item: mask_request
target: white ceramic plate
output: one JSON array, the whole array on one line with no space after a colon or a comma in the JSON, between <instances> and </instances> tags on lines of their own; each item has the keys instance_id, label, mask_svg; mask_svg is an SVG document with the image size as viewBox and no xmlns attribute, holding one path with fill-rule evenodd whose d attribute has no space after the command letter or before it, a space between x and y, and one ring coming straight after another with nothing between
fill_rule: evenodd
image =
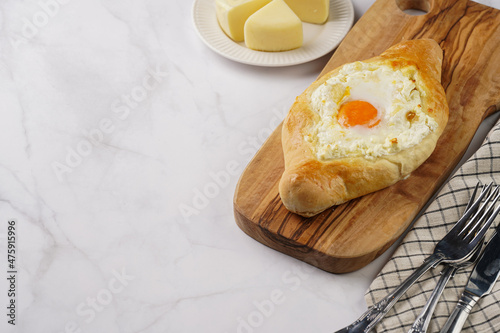
<instances>
[{"instance_id":1,"label":"white ceramic plate","mask_svg":"<svg viewBox=\"0 0 500 333\"><path fill-rule=\"evenodd\" d=\"M354 14L352 3L348 0L330 0L330 15L327 22L322 25L303 23L304 40L303 46L297 49L283 52L264 52L248 49L243 42L237 43L230 39L222 30L218 24L215 9L215 0L195 0L193 7L193 21L200 38L215 52L229 59L239 62L252 65L275 67L294 65L314 60L328 53L338 46L353 24Z\"/></svg>"}]
</instances>

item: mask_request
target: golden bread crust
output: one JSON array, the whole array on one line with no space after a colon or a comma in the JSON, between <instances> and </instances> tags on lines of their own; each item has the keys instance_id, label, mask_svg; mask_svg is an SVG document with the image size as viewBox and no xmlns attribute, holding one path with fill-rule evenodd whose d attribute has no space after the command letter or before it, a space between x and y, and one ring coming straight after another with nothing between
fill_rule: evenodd
<instances>
[{"instance_id":1,"label":"golden bread crust","mask_svg":"<svg viewBox=\"0 0 500 333\"><path fill-rule=\"evenodd\" d=\"M314 82L297 98L284 121L282 131L282 142L285 160L285 170L280 181L279 190L282 201L288 210L306 217L315 215L330 207L387 187L406 177L426 160L432 153L448 119L448 107L444 90L441 83L442 50L434 40L422 39L402 42L388 49L379 56L363 61L371 63L389 65L396 69L411 65L416 67L420 78L419 85L423 112L434 119L438 126L418 144L393 154L368 159L362 156L338 158L326 160L319 160L312 151L310 143L304 140L304 131L318 121L319 115L311 110L311 95L320 85L339 72L340 67L324 75Z\"/></svg>"}]
</instances>

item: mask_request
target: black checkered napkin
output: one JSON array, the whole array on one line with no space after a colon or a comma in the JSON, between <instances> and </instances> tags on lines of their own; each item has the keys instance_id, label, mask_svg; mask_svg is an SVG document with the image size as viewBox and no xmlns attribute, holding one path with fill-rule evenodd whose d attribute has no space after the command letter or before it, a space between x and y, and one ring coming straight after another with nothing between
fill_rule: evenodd
<instances>
[{"instance_id":1,"label":"black checkered napkin","mask_svg":"<svg viewBox=\"0 0 500 333\"><path fill-rule=\"evenodd\" d=\"M388 262L371 285L366 295L366 300L369 306L386 296L388 292L397 286L417 268L428 255L432 253L436 243L448 232L462 214L477 182L484 184L492 182L500 185L500 120L492 129L479 149L471 158L467 160L440 192L424 213L416 222ZM438 280L443 266L439 266L428 272L413 286L406 293L375 329L376 332L407 332L427 301ZM500 280L496 285L491 294L483 297L473 309L462 331L466 333L479 332L500 332ZM473 268L471 267L457 272L455 276L448 284L438 303L429 327L428 332L439 332L453 310ZM498 217L494 224L498 224Z\"/></svg>"}]
</instances>

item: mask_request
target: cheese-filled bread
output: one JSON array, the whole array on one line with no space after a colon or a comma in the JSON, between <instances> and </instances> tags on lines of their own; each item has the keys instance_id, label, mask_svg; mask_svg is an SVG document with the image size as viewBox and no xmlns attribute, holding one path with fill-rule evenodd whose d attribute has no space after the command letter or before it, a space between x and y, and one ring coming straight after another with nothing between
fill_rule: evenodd
<instances>
[{"instance_id":1,"label":"cheese-filled bread","mask_svg":"<svg viewBox=\"0 0 500 333\"><path fill-rule=\"evenodd\" d=\"M407 177L431 155L448 121L448 107L444 90L441 84L442 50L434 40L421 39L402 42L391 47L379 56L366 60L346 64L327 73L314 82L297 98L284 121L282 129L282 140L285 162L285 170L280 181L279 190L282 201L288 210L306 217L315 215L330 207L387 187Z\"/></svg>"}]
</instances>

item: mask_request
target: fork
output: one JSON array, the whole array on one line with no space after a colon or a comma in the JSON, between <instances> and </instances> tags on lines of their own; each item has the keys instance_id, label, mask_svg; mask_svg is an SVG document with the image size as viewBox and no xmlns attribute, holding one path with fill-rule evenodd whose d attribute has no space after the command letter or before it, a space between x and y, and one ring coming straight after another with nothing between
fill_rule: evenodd
<instances>
[{"instance_id":1,"label":"fork","mask_svg":"<svg viewBox=\"0 0 500 333\"><path fill-rule=\"evenodd\" d=\"M441 272L441 276L435 288L431 294L429 299L423 308L422 311L413 324L408 333L425 333L429 325L433 313L440 297L450 279L455 275L456 271L471 265L479 258L482 248L482 243L480 243L473 252L471 257L467 260L458 264L445 264L445 269ZM465 210L470 209L477 191L478 187L477 185ZM494 205L492 205L485 211L484 215L493 216L488 214L490 214ZM498 199L499 194L497 193L494 200ZM492 215L498 214L498 208ZM494 191L498 192L498 188ZM482 191L485 191L484 187ZM479 211L481 211L480 207Z\"/></svg>"},{"instance_id":2,"label":"fork","mask_svg":"<svg viewBox=\"0 0 500 333\"><path fill-rule=\"evenodd\" d=\"M441 263L451 263L458 264L469 259L473 252L483 240L486 232L493 221L495 216L488 217L483 211L489 201L493 201L490 207L495 205L498 197L492 200L494 193L498 192L498 186L495 186L495 191L488 195L484 203L479 210L477 209L486 195L494 185L489 183L483 190L471 206L462 216L455 225L436 245L432 254L424 260L422 264L404 281L396 288L384 298L367 310L360 318L350 325L336 332L337 333L354 333L369 332L385 315L408 289L423 275L431 268L435 267ZM475 213L472 219L468 219Z\"/></svg>"}]
</instances>

